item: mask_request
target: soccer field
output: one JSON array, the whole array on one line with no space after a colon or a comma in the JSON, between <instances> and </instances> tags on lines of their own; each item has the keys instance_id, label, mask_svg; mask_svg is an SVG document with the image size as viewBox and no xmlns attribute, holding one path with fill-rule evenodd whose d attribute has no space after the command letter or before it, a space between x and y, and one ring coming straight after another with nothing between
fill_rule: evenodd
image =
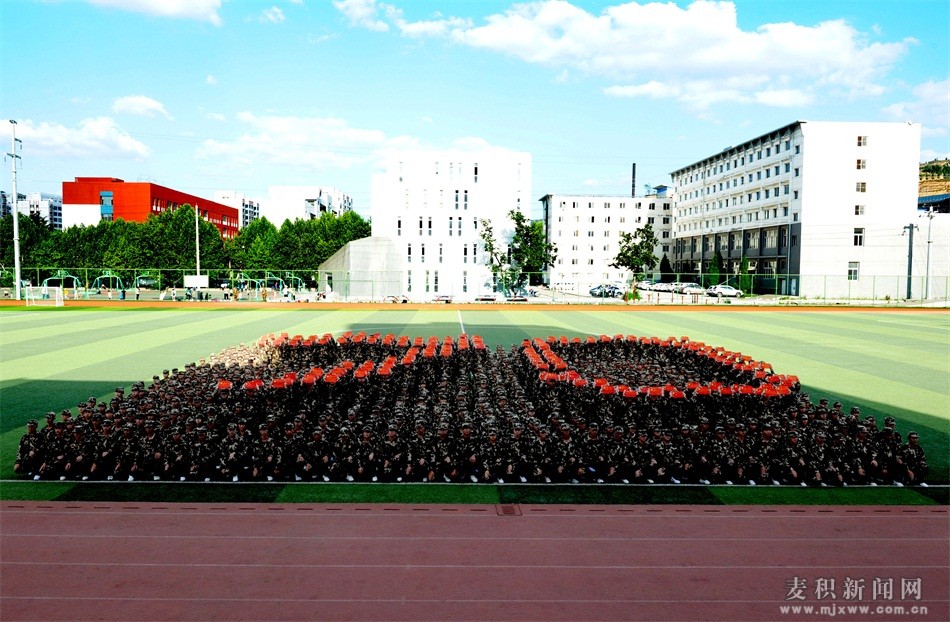
<instances>
[{"instance_id":1,"label":"soccer field","mask_svg":"<svg viewBox=\"0 0 950 622\"><path fill-rule=\"evenodd\" d=\"M740 309L706 310L549 309L506 307L441 307L409 308L369 307L321 308L307 305L269 309L233 309L79 308L26 310L21 307L0 307L0 479L12 479L12 463L26 420L71 407L91 396L108 401L117 386L124 387L240 343L274 332L308 335L351 331L429 337L481 335L489 346L509 346L531 337L600 335L681 336L742 353L771 364L777 373L797 375L814 402L823 397L861 408L862 415L895 416L899 433L917 430L931 466L931 481L947 483L950 430L950 313L929 311Z\"/></svg>"}]
</instances>

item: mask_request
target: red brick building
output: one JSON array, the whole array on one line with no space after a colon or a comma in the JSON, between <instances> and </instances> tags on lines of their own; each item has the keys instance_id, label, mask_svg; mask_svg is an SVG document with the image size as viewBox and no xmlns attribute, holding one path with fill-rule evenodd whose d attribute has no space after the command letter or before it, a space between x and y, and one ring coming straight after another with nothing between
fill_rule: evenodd
<instances>
[{"instance_id":1,"label":"red brick building","mask_svg":"<svg viewBox=\"0 0 950 622\"><path fill-rule=\"evenodd\" d=\"M201 217L215 225L224 239L235 238L239 228L239 214L238 209L149 182L126 182L120 179L105 177L77 177L73 182L62 182L63 228L75 225L94 225L104 219L143 222L152 214L158 214L187 204L197 208Z\"/></svg>"}]
</instances>

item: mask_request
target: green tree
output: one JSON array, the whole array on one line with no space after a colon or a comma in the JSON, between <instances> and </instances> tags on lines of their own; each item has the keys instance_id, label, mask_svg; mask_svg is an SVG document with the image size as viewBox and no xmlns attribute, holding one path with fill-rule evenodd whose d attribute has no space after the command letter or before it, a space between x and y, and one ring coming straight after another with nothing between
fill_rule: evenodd
<instances>
[{"instance_id":1,"label":"green tree","mask_svg":"<svg viewBox=\"0 0 950 622\"><path fill-rule=\"evenodd\" d=\"M705 285L708 286L716 285L723 282L723 259L719 250L716 251L705 276L706 281Z\"/></svg>"},{"instance_id":2,"label":"green tree","mask_svg":"<svg viewBox=\"0 0 950 622\"><path fill-rule=\"evenodd\" d=\"M613 262L609 266L616 268L632 271L635 286L637 281L642 279L647 270L652 270L657 264L657 259L654 253L654 249L658 241L650 223L632 233L626 232L621 232L619 250Z\"/></svg>"},{"instance_id":3,"label":"green tree","mask_svg":"<svg viewBox=\"0 0 950 622\"><path fill-rule=\"evenodd\" d=\"M548 242L545 235L543 221L528 221L524 214L512 209L508 214L515 226L514 232L510 248L511 265L519 268L521 273L517 279L519 284L523 283L526 272L530 283L536 285L541 284L543 271L556 261L557 253L556 245Z\"/></svg>"},{"instance_id":4,"label":"green tree","mask_svg":"<svg viewBox=\"0 0 950 622\"><path fill-rule=\"evenodd\" d=\"M666 253L664 253L660 261L659 267L660 275L660 281L666 283L671 283L676 280L672 265Z\"/></svg>"},{"instance_id":5,"label":"green tree","mask_svg":"<svg viewBox=\"0 0 950 622\"><path fill-rule=\"evenodd\" d=\"M273 264L270 255L276 241L277 229L265 216L254 220L239 231L238 235L226 243L227 253L232 268L240 270L262 267L262 269ZM254 246L253 261L251 250ZM262 241L255 244L260 237Z\"/></svg>"},{"instance_id":6,"label":"green tree","mask_svg":"<svg viewBox=\"0 0 950 622\"><path fill-rule=\"evenodd\" d=\"M740 266L739 288L743 293L748 295L752 293L752 277L749 271L749 261L747 256L743 255L741 259Z\"/></svg>"},{"instance_id":7,"label":"green tree","mask_svg":"<svg viewBox=\"0 0 950 622\"><path fill-rule=\"evenodd\" d=\"M493 274L493 287L495 291L501 291L507 295L510 288L520 277L520 268L514 267L509 263L507 250L496 240L491 220L481 218L479 235L483 243L483 250L486 256L486 264Z\"/></svg>"}]
</instances>

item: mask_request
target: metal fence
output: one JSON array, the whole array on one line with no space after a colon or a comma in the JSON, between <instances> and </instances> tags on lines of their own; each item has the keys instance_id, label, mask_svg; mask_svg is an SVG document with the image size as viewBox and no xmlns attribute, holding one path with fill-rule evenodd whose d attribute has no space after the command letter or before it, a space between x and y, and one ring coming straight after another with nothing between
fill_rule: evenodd
<instances>
[{"instance_id":1,"label":"metal fence","mask_svg":"<svg viewBox=\"0 0 950 622\"><path fill-rule=\"evenodd\" d=\"M653 289L644 282L604 282L602 273L574 273L570 282L543 285L547 275L526 273L516 282L503 289L498 282L470 283L463 286L445 277L440 288L438 281L407 283L402 272L286 270L202 270L209 278L209 289L200 293L184 288L184 276L195 271L186 269L145 268L133 269L26 267L21 272L23 280L33 285L62 286L69 299L130 299L137 295L141 299L207 299L247 301L319 300L329 298L340 301L429 300L474 300L493 290L508 298L526 299L532 302L583 303L604 303L636 300L644 303L687 304L716 302L707 296L669 291L668 287ZM950 276L887 276L863 275L854 279L839 275L723 275L715 280L741 290L743 303L782 304L835 303L893 305L947 304L950 300ZM713 284L708 275L675 274L656 279L666 283L695 283L703 287ZM0 275L0 285L4 297L9 297L14 278L8 270Z\"/></svg>"}]
</instances>

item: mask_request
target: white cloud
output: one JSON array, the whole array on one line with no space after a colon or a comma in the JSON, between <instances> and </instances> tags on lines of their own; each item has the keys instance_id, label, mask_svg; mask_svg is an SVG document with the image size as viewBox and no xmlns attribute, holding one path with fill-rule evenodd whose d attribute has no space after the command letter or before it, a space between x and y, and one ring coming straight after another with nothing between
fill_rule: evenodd
<instances>
[{"instance_id":1,"label":"white cloud","mask_svg":"<svg viewBox=\"0 0 950 622\"><path fill-rule=\"evenodd\" d=\"M922 136L926 138L933 137L947 136L950 132L950 78L940 81L929 81L916 86L912 91L916 99L912 101L895 103L884 109L884 113L898 121L915 121L921 123Z\"/></svg>"},{"instance_id":2,"label":"white cloud","mask_svg":"<svg viewBox=\"0 0 950 622\"><path fill-rule=\"evenodd\" d=\"M90 4L133 12L137 12L160 17L195 19L201 21L206 21L219 27L222 23L218 11L221 7L221 0L87 0Z\"/></svg>"},{"instance_id":3,"label":"white cloud","mask_svg":"<svg viewBox=\"0 0 950 622\"><path fill-rule=\"evenodd\" d=\"M161 115L171 120L172 118L166 110L162 103L149 97L142 95L136 95L118 98L113 102L112 111L118 114L128 114L138 116L144 116L153 117L157 115Z\"/></svg>"},{"instance_id":4,"label":"white cloud","mask_svg":"<svg viewBox=\"0 0 950 622\"><path fill-rule=\"evenodd\" d=\"M347 168L374 160L378 150L386 147L390 142L382 131L352 127L344 120L331 117L263 116L249 112L240 112L237 117L245 132L234 141L205 140L199 148L196 155L201 159L223 159L235 164L245 165L264 160L272 164L314 170L329 167Z\"/></svg>"},{"instance_id":5,"label":"white cloud","mask_svg":"<svg viewBox=\"0 0 950 622\"><path fill-rule=\"evenodd\" d=\"M379 8L375 0L334 0L333 4L348 20L350 25L362 27L372 31L389 31L389 25L378 17Z\"/></svg>"},{"instance_id":6,"label":"white cloud","mask_svg":"<svg viewBox=\"0 0 950 622\"><path fill-rule=\"evenodd\" d=\"M802 106L816 100L819 89L846 98L881 95L886 88L879 83L916 40L909 39L893 42L869 41L879 33L860 33L844 20L831 20L812 25L799 25L791 22L763 24L752 30L741 29L735 3L726 1L696 0L683 8L672 2L629 2L608 6L596 14L565 0L542 0L512 5L507 11L488 16L483 24L475 27L469 19L440 16L433 20L406 22L400 9L374 0L343 0L334 3L355 25L381 31L394 27L405 37L440 37L463 45L506 54L529 63L543 65L559 71L558 81L569 69L615 82L604 91L611 96L671 98L696 111L717 103L757 103L772 106ZM714 92L699 92L701 86Z\"/></svg>"},{"instance_id":7,"label":"white cloud","mask_svg":"<svg viewBox=\"0 0 950 622\"><path fill-rule=\"evenodd\" d=\"M214 75L208 74L205 79L206 84L213 86L214 86L218 84L218 80Z\"/></svg>"},{"instance_id":8,"label":"white cloud","mask_svg":"<svg viewBox=\"0 0 950 622\"><path fill-rule=\"evenodd\" d=\"M226 118L224 114L218 113L206 113L205 116L208 119L220 122L225 122Z\"/></svg>"},{"instance_id":9,"label":"white cloud","mask_svg":"<svg viewBox=\"0 0 950 622\"><path fill-rule=\"evenodd\" d=\"M935 160L946 160L950 159L950 151L939 152L931 149L926 149L920 151L920 162L931 162Z\"/></svg>"},{"instance_id":10,"label":"white cloud","mask_svg":"<svg viewBox=\"0 0 950 622\"><path fill-rule=\"evenodd\" d=\"M263 22L280 23L284 21L285 17L283 12L278 6L273 6L262 11L259 21Z\"/></svg>"},{"instance_id":11,"label":"white cloud","mask_svg":"<svg viewBox=\"0 0 950 622\"><path fill-rule=\"evenodd\" d=\"M70 103L77 105L84 105L92 102L92 98L86 97L81 97L75 96L70 98Z\"/></svg>"},{"instance_id":12,"label":"white cloud","mask_svg":"<svg viewBox=\"0 0 950 622\"><path fill-rule=\"evenodd\" d=\"M88 158L115 158L142 161L148 158L150 153L149 148L120 128L112 118L105 117L83 119L77 127L71 128L57 123L39 122L28 120L19 121L17 125L17 138L21 139L28 146L30 154L53 158L58 157L83 159ZM0 127L3 132L9 132L4 122Z\"/></svg>"}]
</instances>

